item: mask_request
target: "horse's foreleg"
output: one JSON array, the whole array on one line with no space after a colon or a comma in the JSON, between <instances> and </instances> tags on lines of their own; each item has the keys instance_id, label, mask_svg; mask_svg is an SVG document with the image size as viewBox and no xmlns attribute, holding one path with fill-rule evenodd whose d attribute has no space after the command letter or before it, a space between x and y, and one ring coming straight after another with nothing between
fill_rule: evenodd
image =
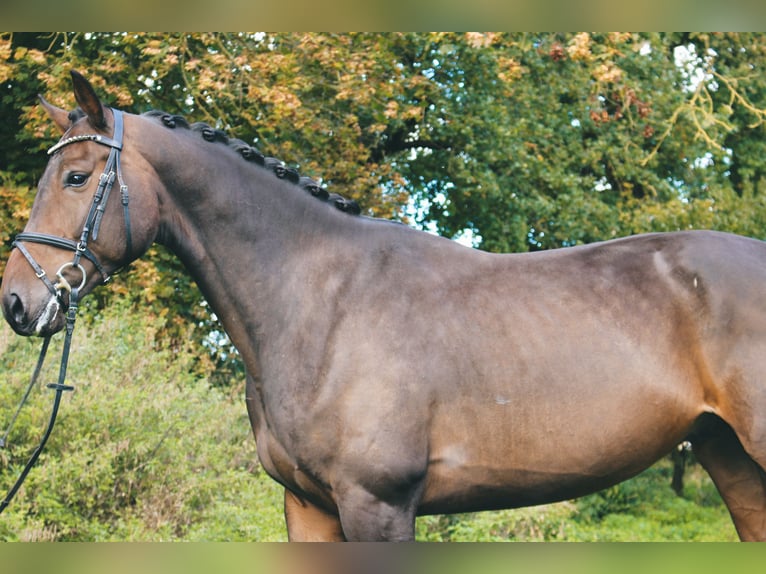
<instances>
[{"instance_id":1,"label":"horse's foreleg","mask_svg":"<svg viewBox=\"0 0 766 574\"><path fill-rule=\"evenodd\" d=\"M339 503L341 520L346 538L350 541L413 541L415 537L415 521L416 505L414 500L393 503L383 500L371 493L363 487L357 485L344 491Z\"/></svg>"},{"instance_id":2,"label":"horse's foreleg","mask_svg":"<svg viewBox=\"0 0 766 574\"><path fill-rule=\"evenodd\" d=\"M331 514L303 499L286 489L285 492L284 507L288 533L288 538L291 542L295 541L302 542L337 542L345 540L339 517Z\"/></svg>"},{"instance_id":3,"label":"horse's foreleg","mask_svg":"<svg viewBox=\"0 0 766 574\"><path fill-rule=\"evenodd\" d=\"M706 423L705 428L693 441L693 449L698 460L710 475L728 508L740 539L744 541L766 541L766 474L759 464L746 452L737 436L730 426L716 417Z\"/></svg>"}]
</instances>

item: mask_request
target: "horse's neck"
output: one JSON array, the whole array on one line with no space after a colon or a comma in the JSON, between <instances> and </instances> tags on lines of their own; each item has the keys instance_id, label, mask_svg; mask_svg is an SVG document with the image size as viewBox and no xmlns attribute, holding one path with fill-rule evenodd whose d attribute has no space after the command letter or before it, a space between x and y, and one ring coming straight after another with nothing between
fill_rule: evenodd
<instances>
[{"instance_id":1,"label":"horse's neck","mask_svg":"<svg viewBox=\"0 0 766 574\"><path fill-rule=\"evenodd\" d=\"M279 180L269 171L249 164L213 144L205 143L202 157L189 159L185 170L177 170L172 181L165 181L169 197L162 202L160 241L165 244L179 257L200 287L205 297L242 355L251 372L257 369L257 333L277 307L280 288L297 268L306 273L305 266L322 263L305 255L306 245L315 248L318 241L330 244L338 240L337 226L350 223L353 217L342 213L310 196L294 184Z\"/></svg>"}]
</instances>

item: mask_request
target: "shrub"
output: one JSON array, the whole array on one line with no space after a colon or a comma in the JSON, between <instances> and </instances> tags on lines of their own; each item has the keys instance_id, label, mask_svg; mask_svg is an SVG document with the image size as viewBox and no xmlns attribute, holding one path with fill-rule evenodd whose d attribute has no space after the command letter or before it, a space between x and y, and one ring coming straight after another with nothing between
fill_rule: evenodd
<instances>
[{"instance_id":1,"label":"shrub","mask_svg":"<svg viewBox=\"0 0 766 574\"><path fill-rule=\"evenodd\" d=\"M207 380L190 372L195 350L186 348L171 350L156 345L152 321L117 307L92 322L84 321L75 330L68 380L76 390L64 395L55 429L42 456L0 522L0 540L61 540L72 541L135 540L280 540L285 538L281 507L281 489L260 469L245 408L241 383L231 383L237 391L210 387ZM41 383L33 392L10 437L8 450L0 451L0 485L5 493L18 475L47 422L53 393ZM17 338L4 324L0 336L0 368L6 381L0 389L0 420L4 426L14 412L35 361L40 341ZM53 342L41 381L47 382L56 379L58 359L56 346Z\"/></svg>"}]
</instances>

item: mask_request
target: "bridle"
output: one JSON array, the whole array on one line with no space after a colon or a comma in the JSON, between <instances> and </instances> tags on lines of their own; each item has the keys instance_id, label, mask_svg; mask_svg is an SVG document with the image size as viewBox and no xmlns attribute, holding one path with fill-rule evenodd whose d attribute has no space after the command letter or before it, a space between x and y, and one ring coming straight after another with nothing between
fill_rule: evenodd
<instances>
[{"instance_id":1,"label":"bridle","mask_svg":"<svg viewBox=\"0 0 766 574\"><path fill-rule=\"evenodd\" d=\"M113 109L114 123L113 139L97 134L78 135L61 140L48 150L49 157L66 146L80 142L91 142L110 147L110 152L93 198L79 241L38 232L22 232L16 236L12 246L20 250L32 267L36 274L44 283L54 296L59 297L61 288L71 293L71 285L63 276L64 269L71 267L80 271L82 278L79 289L83 287L88 279L86 273L80 262L82 257L88 259L100 274L104 284L111 278L96 256L88 247L89 240L97 241L102 219L108 199L116 178L119 184L125 224L127 249L129 255L132 251L132 241L130 219L128 189L123 180L120 163L120 155L123 145L123 115L121 111ZM54 284L47 277L44 270L37 263L23 244L24 241L43 244L74 252L74 260L63 265L57 272L58 283Z\"/></svg>"},{"instance_id":2,"label":"bridle","mask_svg":"<svg viewBox=\"0 0 766 574\"><path fill-rule=\"evenodd\" d=\"M81 142L93 142L111 148L109 153L80 236L79 241L38 232L21 232L14 238L13 247L19 249L38 277L45 285L57 302L63 306L63 290L69 294L66 316L66 329L59 372L58 382L46 385L56 392L49 421L40 443L31 456L16 482L0 504L0 514L8 506L41 453L50 435L56 420L62 393L75 388L65 384L66 374L81 289L87 284L87 274L81 263L83 257L89 260L101 276L103 284L111 278L96 256L88 247L88 242L97 240L106 204L116 179L119 183L126 233L126 243L127 261L132 251L132 242L129 207L128 188L123 181L120 164L120 155L123 145L123 115L121 111L112 109L114 120L113 138L96 134L78 135L63 139L48 150L49 156L66 146ZM57 282L53 283L25 246L24 242L42 244L75 252L72 261L64 263L56 272ZM4 447L11 429L38 378L44 362L50 340L48 335L44 340L35 369L25 394L0 442L0 447ZM81 282L74 287L64 276L64 271L70 267L81 272Z\"/></svg>"}]
</instances>

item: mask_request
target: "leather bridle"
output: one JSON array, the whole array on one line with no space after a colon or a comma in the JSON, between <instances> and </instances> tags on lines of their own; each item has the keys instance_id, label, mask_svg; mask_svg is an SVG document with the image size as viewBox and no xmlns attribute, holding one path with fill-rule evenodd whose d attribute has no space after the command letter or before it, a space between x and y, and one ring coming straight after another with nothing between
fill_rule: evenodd
<instances>
[{"instance_id":1,"label":"leather bridle","mask_svg":"<svg viewBox=\"0 0 766 574\"><path fill-rule=\"evenodd\" d=\"M87 280L86 272L80 263L82 256L90 261L102 277L102 282L106 283L110 278L104 267L88 246L90 240L97 241L105 208L116 178L119 184L126 231L126 250L129 255L132 251L132 241L130 219L128 188L123 181L120 163L120 155L123 144L123 113L118 110L112 110L114 118L114 137L110 138L96 134L78 135L61 140L48 150L48 156L52 155L64 147L79 142L91 142L110 147L110 152L102 173L80 236L79 241L38 232L22 232L16 236L12 246L20 250L32 267L36 274L44 283L54 296L60 297L62 288L71 293L71 285L63 276L64 269L71 267L79 270L82 276L80 288L84 287ZM58 283L54 284L47 278L44 270L37 263L22 242L43 244L74 252L73 261L63 264L57 272Z\"/></svg>"},{"instance_id":2,"label":"leather bridle","mask_svg":"<svg viewBox=\"0 0 766 574\"><path fill-rule=\"evenodd\" d=\"M66 331L62 352L58 381L47 386L56 392L48 425L38 446L32 454L16 482L0 504L0 514L8 506L41 453L52 431L58 411L62 393L74 388L65 384L66 374L79 301L80 291L87 283L87 274L81 263L83 257L89 260L101 276L103 284L111 278L96 256L88 247L89 240L97 240L106 204L115 181L119 183L125 223L127 261L132 251L132 242L128 195L128 188L123 181L120 164L120 155L123 145L123 116L121 111L113 109L114 129L112 138L96 134L78 135L63 139L48 150L48 155L52 155L65 146L80 142L92 142L110 147L110 152L91 204L79 241L38 232L22 232L16 236L13 244L25 257L37 276L63 307L62 291L67 291L69 295L66 316ZM24 242L42 244L74 252L73 260L65 263L56 272L57 282L53 283L25 246ZM25 394L4 435L0 440L0 447L4 447L11 429L32 388L35 384L42 368L50 341L49 335L44 340L37 364ZM71 266L82 274L81 282L74 287L65 277L63 272Z\"/></svg>"}]
</instances>

